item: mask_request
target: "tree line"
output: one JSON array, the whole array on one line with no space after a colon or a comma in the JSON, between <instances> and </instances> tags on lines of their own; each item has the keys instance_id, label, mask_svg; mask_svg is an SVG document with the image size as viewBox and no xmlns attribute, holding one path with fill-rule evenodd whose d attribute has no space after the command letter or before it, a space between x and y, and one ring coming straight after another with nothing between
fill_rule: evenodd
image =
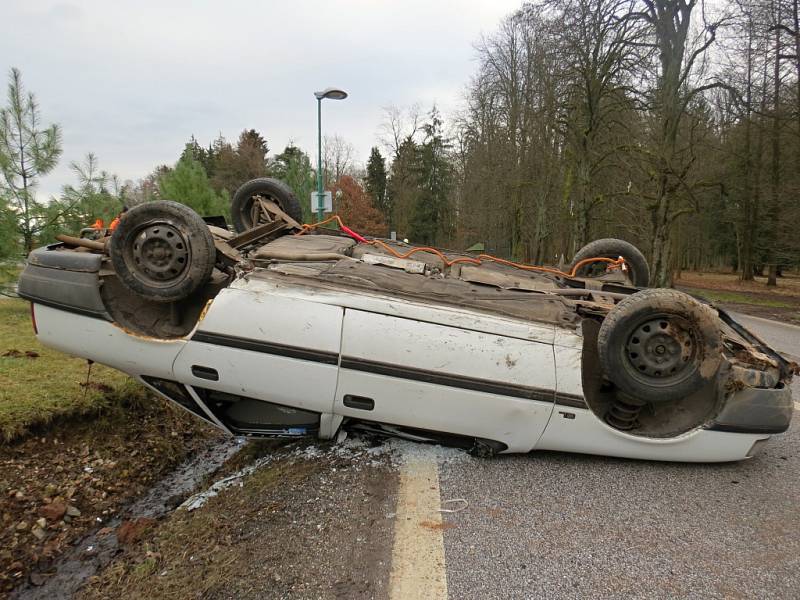
<instances>
[{"instance_id":1,"label":"tree line","mask_svg":"<svg viewBox=\"0 0 800 600\"><path fill-rule=\"evenodd\" d=\"M669 285L681 268L727 268L738 270L743 280L765 272L772 286L782 270L800 264L800 238L793 231L800 214L800 73L797 0L737 0L712 6L692 0L543 0L523 5L476 45L479 66L467 88L463 110L452 118L446 136L435 110L420 127L418 111L386 110L385 143L391 154L387 207L391 223L413 240L464 248L478 241L490 252L524 261L551 262L570 255L590 240L605 236L621 237L639 245L649 257L655 285Z\"/></svg>"},{"instance_id":2,"label":"tree line","mask_svg":"<svg viewBox=\"0 0 800 600\"><path fill-rule=\"evenodd\" d=\"M463 249L480 243L490 253L526 262L549 263L567 260L584 244L599 237L621 237L638 245L648 257L655 285L668 285L681 269L728 268L746 280L764 274L769 285L800 262L800 238L792 229L800 214L800 43L797 0L728 0L710 5L698 0L538 0L524 4L476 44L477 69L466 86L461 111L445 116L437 109L387 107L380 129L380 145L373 148L362 169L350 144L340 136L326 137L322 160L326 187L335 192L335 209L355 227L380 236L392 231L414 242ZM245 130L234 145L220 137L205 147L192 137L175 165L160 167L139 182L122 184L98 169L93 156L74 168L79 183L47 206L18 204L25 186L5 184L2 194L18 222L32 207L52 212L17 231L26 244L53 224L66 225L67 208L81 206L80 219L96 205L76 198L117 198L121 202L167 197L183 201L203 212L226 212L230 195L245 179L267 175L284 179L300 198L306 220L313 220L308 199L316 183L310 156L292 144L271 158L266 140L255 130ZM58 159L59 130L40 128L38 168Z\"/></svg>"}]
</instances>

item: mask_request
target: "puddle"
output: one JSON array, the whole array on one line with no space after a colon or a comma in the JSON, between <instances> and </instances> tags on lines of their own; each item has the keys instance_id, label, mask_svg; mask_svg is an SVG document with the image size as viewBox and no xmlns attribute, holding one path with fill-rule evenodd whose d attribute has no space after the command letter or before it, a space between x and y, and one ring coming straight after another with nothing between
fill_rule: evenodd
<instances>
[{"instance_id":1,"label":"puddle","mask_svg":"<svg viewBox=\"0 0 800 600\"><path fill-rule=\"evenodd\" d=\"M218 444L198 451L190 458L153 486L147 494L129 506L116 517L97 524L98 530L85 537L57 560L49 573L33 573L30 579L43 581L42 585L36 587L29 581L12 594L11 598L22 600L68 600L80 588L87 579L97 573L110 562L120 549L115 530L123 521L141 518L158 518L173 510L209 474L216 470L243 447L245 440L241 438L226 438ZM109 533L100 535L101 531Z\"/></svg>"}]
</instances>

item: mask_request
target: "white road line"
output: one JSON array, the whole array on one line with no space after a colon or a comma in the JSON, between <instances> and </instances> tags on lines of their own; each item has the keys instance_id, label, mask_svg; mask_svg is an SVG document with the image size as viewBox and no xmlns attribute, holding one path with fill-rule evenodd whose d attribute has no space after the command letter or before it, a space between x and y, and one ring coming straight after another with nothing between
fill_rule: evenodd
<instances>
[{"instance_id":1,"label":"white road line","mask_svg":"<svg viewBox=\"0 0 800 600\"><path fill-rule=\"evenodd\" d=\"M800 402L795 401L794 404L794 409L800 411Z\"/></svg>"},{"instance_id":2,"label":"white road line","mask_svg":"<svg viewBox=\"0 0 800 600\"><path fill-rule=\"evenodd\" d=\"M398 495L389 590L389 600L447 600L447 587L442 520L439 512L440 498L437 459L433 456L425 457L417 456L407 457L401 471Z\"/></svg>"}]
</instances>

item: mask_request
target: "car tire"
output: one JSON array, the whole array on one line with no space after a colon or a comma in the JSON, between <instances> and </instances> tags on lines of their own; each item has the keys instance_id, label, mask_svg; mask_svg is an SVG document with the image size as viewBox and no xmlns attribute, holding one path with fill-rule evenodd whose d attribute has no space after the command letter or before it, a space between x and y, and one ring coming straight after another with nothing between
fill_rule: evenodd
<instances>
[{"instance_id":1,"label":"car tire","mask_svg":"<svg viewBox=\"0 0 800 600\"><path fill-rule=\"evenodd\" d=\"M650 275L648 263L641 251L632 244L623 240L612 238L603 238L589 243L579 250L574 257L570 266L572 270L580 261L590 258L596 257L616 259L623 256L630 273L630 279L635 287L645 287L649 285ZM575 274L576 277L592 277L592 267L597 268L601 263L582 265Z\"/></svg>"},{"instance_id":2,"label":"car tire","mask_svg":"<svg viewBox=\"0 0 800 600\"><path fill-rule=\"evenodd\" d=\"M301 206L290 187L280 180L272 178L257 178L249 181L242 185L234 194L231 205L231 217L237 234L250 229L254 226L251 213L254 196L260 195L273 201L289 216L300 224L303 219Z\"/></svg>"},{"instance_id":3,"label":"car tire","mask_svg":"<svg viewBox=\"0 0 800 600\"><path fill-rule=\"evenodd\" d=\"M158 302L172 302L184 299L209 280L215 264L216 250L211 233L202 218L189 207L173 201L155 201L141 204L124 213L111 237L110 246L110 256L118 278L127 289L144 298Z\"/></svg>"},{"instance_id":4,"label":"car tire","mask_svg":"<svg viewBox=\"0 0 800 600\"><path fill-rule=\"evenodd\" d=\"M713 310L685 293L667 289L648 289L634 294L622 300L609 312L602 324L598 336L598 348L601 367L604 374L620 391L643 402L659 403L672 401L687 397L701 388L717 374L721 361L721 334Z\"/></svg>"}]
</instances>

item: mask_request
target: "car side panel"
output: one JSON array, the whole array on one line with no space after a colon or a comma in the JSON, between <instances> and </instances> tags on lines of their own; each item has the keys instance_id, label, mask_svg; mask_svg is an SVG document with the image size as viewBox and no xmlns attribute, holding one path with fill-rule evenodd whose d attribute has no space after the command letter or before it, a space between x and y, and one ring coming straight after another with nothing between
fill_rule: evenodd
<instances>
[{"instance_id":1,"label":"car side panel","mask_svg":"<svg viewBox=\"0 0 800 600\"><path fill-rule=\"evenodd\" d=\"M321 413L331 413L336 386L343 308L313 302L227 288L217 296L174 365L175 376L187 384L245 396ZM197 366L215 370L219 376L216 381L197 376Z\"/></svg>"},{"instance_id":2,"label":"car side panel","mask_svg":"<svg viewBox=\"0 0 800 600\"><path fill-rule=\"evenodd\" d=\"M555 395L555 369L552 345L356 310L347 309L344 320L341 366L334 409L338 414L379 422L490 439L506 443L511 451L527 451L534 447L551 414ZM365 397L375 402L371 410L348 406L345 396Z\"/></svg>"},{"instance_id":3,"label":"car side panel","mask_svg":"<svg viewBox=\"0 0 800 600\"><path fill-rule=\"evenodd\" d=\"M565 418L559 413L562 409L558 407L536 449L562 451L651 460L691 462L721 462L743 460L757 441L768 439L769 435L732 433L698 429L676 438L660 439L637 437L612 429L587 409L564 408L562 412L573 414L573 418Z\"/></svg>"},{"instance_id":4,"label":"car side panel","mask_svg":"<svg viewBox=\"0 0 800 600\"><path fill-rule=\"evenodd\" d=\"M38 339L45 345L69 354L92 360L135 376L144 374L169 379L173 377L172 366L175 358L186 344L185 340L172 340L168 341L134 334L104 319L82 315L35 303L34 308L38 332Z\"/></svg>"}]
</instances>

